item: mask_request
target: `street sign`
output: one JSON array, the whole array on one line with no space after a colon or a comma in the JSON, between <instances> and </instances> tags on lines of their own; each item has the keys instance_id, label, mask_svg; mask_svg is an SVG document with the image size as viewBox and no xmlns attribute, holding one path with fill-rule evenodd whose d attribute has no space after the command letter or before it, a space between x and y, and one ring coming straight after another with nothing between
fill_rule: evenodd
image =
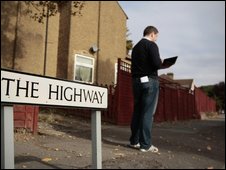
<instances>
[{"instance_id":1,"label":"street sign","mask_svg":"<svg viewBox=\"0 0 226 170\"><path fill-rule=\"evenodd\" d=\"M84 84L66 80L58 79L50 77L46 77L38 75L33 75L31 74L1 69L1 103L25 104L42 105L52 106L75 107L89 108L98 109L107 109L107 104L108 93L107 88L92 85Z\"/></svg>"}]
</instances>

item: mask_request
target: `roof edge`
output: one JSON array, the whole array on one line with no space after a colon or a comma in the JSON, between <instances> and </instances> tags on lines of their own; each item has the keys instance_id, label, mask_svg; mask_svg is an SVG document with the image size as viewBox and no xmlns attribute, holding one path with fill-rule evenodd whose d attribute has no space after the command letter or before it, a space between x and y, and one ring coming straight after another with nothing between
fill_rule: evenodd
<instances>
[{"instance_id":1,"label":"roof edge","mask_svg":"<svg viewBox=\"0 0 226 170\"><path fill-rule=\"evenodd\" d=\"M127 15L121 6L118 1L116 1L118 5L121 9L126 17L127 21L129 19Z\"/></svg>"}]
</instances>

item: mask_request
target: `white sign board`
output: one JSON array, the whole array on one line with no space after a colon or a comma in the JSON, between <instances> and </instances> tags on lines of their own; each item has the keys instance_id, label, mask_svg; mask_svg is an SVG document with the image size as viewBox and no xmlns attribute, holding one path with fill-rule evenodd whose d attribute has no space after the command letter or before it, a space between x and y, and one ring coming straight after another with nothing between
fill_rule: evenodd
<instances>
[{"instance_id":1,"label":"white sign board","mask_svg":"<svg viewBox=\"0 0 226 170\"><path fill-rule=\"evenodd\" d=\"M107 88L84 84L71 81L56 79L56 78L40 76L41 75L36 75L19 72L9 70L1 69L1 103L26 104L42 105L55 106L74 107L91 108L95 108L93 109L99 108L106 109L108 102L108 93Z\"/></svg>"}]
</instances>

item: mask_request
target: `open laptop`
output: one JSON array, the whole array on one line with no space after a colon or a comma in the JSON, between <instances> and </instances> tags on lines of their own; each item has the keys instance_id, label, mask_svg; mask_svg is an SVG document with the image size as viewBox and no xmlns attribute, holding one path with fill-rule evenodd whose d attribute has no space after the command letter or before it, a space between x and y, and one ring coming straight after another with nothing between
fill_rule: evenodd
<instances>
[{"instance_id":1,"label":"open laptop","mask_svg":"<svg viewBox=\"0 0 226 170\"><path fill-rule=\"evenodd\" d=\"M175 56L173 57L167 58L163 60L162 67L165 68L169 67L176 63L176 61L178 57L179 56Z\"/></svg>"}]
</instances>

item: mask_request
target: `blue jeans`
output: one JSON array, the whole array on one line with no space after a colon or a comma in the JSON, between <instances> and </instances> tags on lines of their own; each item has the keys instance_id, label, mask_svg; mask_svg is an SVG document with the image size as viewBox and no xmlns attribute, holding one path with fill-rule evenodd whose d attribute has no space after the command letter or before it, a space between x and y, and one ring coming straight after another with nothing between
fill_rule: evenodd
<instances>
[{"instance_id":1,"label":"blue jeans","mask_svg":"<svg viewBox=\"0 0 226 170\"><path fill-rule=\"evenodd\" d=\"M151 132L153 121L153 117L157 107L159 92L159 83L158 79L149 78L149 82L141 83L140 78L133 78L133 86L134 106L134 110L131 123L131 131L132 133L130 139L130 144L134 145L138 143L140 143L140 148L144 149L148 149L152 144L151 139Z\"/></svg>"}]
</instances>

